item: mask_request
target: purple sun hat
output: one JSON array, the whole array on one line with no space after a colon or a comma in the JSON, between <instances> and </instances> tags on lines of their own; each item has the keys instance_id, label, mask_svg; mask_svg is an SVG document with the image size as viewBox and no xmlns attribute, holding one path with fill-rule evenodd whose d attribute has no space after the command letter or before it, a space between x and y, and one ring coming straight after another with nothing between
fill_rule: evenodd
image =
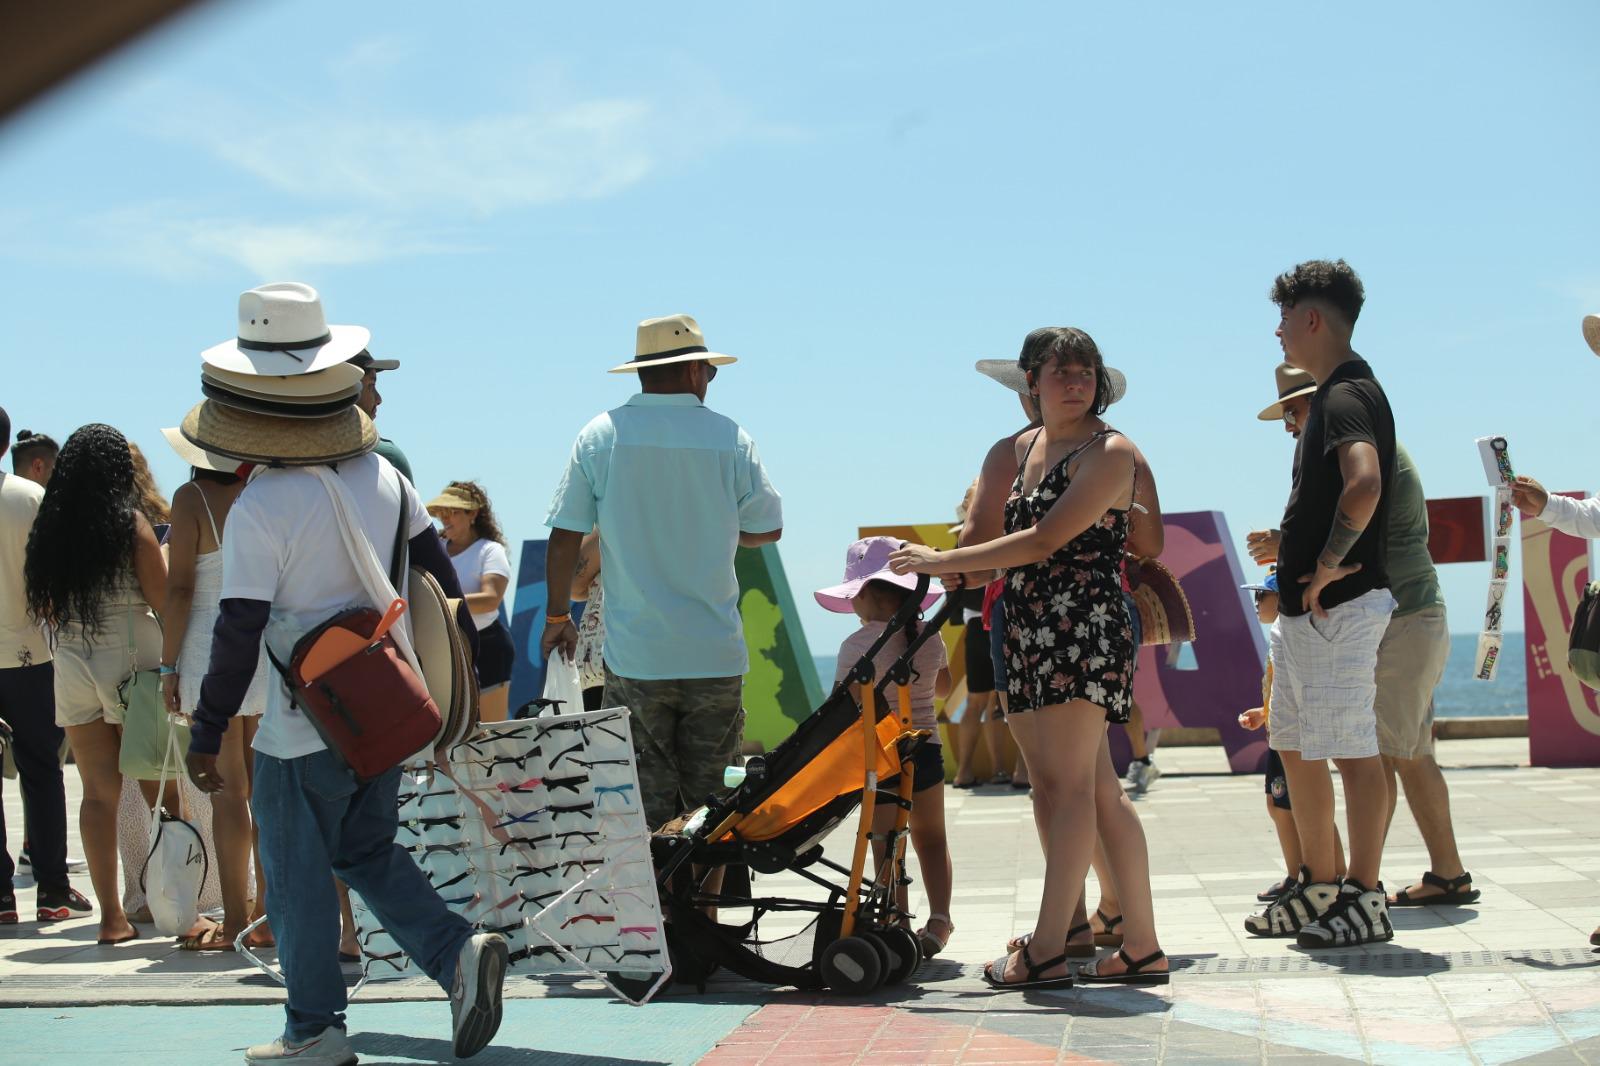
<instances>
[{"instance_id":1,"label":"purple sun hat","mask_svg":"<svg viewBox=\"0 0 1600 1066\"><path fill-rule=\"evenodd\" d=\"M889 569L889 555L901 546L900 540L883 535L856 540L847 551L844 580L841 584L818 590L814 594L817 602L827 610L837 613L852 613L851 603L866 583L873 580L883 581L908 590L916 589L919 578L916 574L897 575ZM920 605L925 610L939 599L943 592L931 590Z\"/></svg>"}]
</instances>

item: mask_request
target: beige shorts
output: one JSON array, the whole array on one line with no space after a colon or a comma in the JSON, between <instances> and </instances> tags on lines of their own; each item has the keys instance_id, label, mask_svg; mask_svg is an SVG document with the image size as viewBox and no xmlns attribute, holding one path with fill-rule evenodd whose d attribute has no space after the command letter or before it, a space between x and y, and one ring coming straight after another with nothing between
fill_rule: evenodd
<instances>
[{"instance_id":1,"label":"beige shorts","mask_svg":"<svg viewBox=\"0 0 1600 1066\"><path fill-rule=\"evenodd\" d=\"M1414 759L1433 753L1433 693L1442 679L1451 646L1445 608L1438 605L1391 619L1379 648L1376 672L1377 691L1375 705L1380 754L1393 758Z\"/></svg>"},{"instance_id":2,"label":"beige shorts","mask_svg":"<svg viewBox=\"0 0 1600 1066\"><path fill-rule=\"evenodd\" d=\"M91 641L83 639L74 627L70 636L61 638L54 654L55 722L63 728L90 724L102 719L113 725L121 724L122 714L118 688L131 674L135 663L139 669L154 669L159 665L162 648L162 631L154 615L146 608L138 608L134 626L134 650L128 646L126 608L110 610L104 627Z\"/></svg>"}]
</instances>

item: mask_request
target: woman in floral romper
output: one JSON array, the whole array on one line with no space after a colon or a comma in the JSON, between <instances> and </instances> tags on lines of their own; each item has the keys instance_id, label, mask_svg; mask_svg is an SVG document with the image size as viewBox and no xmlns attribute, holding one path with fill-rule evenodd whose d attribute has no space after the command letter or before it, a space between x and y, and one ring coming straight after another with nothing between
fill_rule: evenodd
<instances>
[{"instance_id":1,"label":"woman in floral romper","mask_svg":"<svg viewBox=\"0 0 1600 1066\"><path fill-rule=\"evenodd\" d=\"M1006 536L984 544L944 552L909 544L893 557L896 571L947 574L1006 568L1008 719L1039 796L1047 868L1038 922L1016 951L987 966L984 977L997 990L1064 988L1073 982L1066 951L1070 914L1087 872L1098 826L1124 906L1124 942L1118 953L1078 972L1079 983L1165 983L1168 965L1156 939L1144 832L1111 764L1106 723L1127 721L1131 703L1135 649L1120 578L1134 484L1134 445L1099 418L1118 388L1092 339L1078 328L1050 327L1029 334L1019 359L1044 418L1042 430L1018 437L1019 474L1006 510Z\"/></svg>"}]
</instances>

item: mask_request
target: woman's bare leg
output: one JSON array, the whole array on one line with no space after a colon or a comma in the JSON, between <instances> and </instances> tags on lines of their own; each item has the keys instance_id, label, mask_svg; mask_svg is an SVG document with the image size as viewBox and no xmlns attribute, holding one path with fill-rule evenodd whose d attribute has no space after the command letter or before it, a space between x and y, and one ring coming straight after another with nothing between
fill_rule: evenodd
<instances>
[{"instance_id":1,"label":"woman's bare leg","mask_svg":"<svg viewBox=\"0 0 1600 1066\"><path fill-rule=\"evenodd\" d=\"M1042 833L1045 850L1045 880L1039 914L1028 953L1036 964L1063 954L1066 945L1070 911L1065 902L1079 896L1089 865L1095 837L1096 761L1105 732L1104 710L1081 699L1007 717L1028 766L1035 795L1050 813ZM1004 981L1026 980L1028 972L1020 951L1006 960ZM1068 973L1065 962L1041 971L1036 977L1059 977Z\"/></svg>"},{"instance_id":2,"label":"woman's bare leg","mask_svg":"<svg viewBox=\"0 0 1600 1066\"><path fill-rule=\"evenodd\" d=\"M65 727L83 789L80 811L80 834L100 917L98 937L102 939L122 939L135 932L122 907L118 877L117 811L122 789L122 778L118 764L120 749L120 732L102 719L88 724Z\"/></svg>"},{"instance_id":3,"label":"woman's bare leg","mask_svg":"<svg viewBox=\"0 0 1600 1066\"><path fill-rule=\"evenodd\" d=\"M1123 791L1110 757L1108 744L1102 731L1095 776L1095 807L1100 840L1104 843L1107 862L1121 896L1120 905L1124 917L1122 950L1137 961L1160 950L1156 932L1146 839L1136 809ZM1122 974L1127 968L1116 954L1098 963L1097 972L1104 975ZM1165 959L1148 967L1148 972L1164 972L1168 967Z\"/></svg>"},{"instance_id":4,"label":"woman's bare leg","mask_svg":"<svg viewBox=\"0 0 1600 1066\"><path fill-rule=\"evenodd\" d=\"M509 684L504 684L480 695L480 722L501 722L507 720L509 692Z\"/></svg>"},{"instance_id":5,"label":"woman's bare leg","mask_svg":"<svg viewBox=\"0 0 1600 1066\"><path fill-rule=\"evenodd\" d=\"M235 718L223 736L217 766L225 784L222 791L211 794L214 840L217 854L219 879L224 908L222 935L230 942L249 924L250 906L249 883L253 849L253 828L250 810L250 784L246 765L247 753L242 719Z\"/></svg>"}]
</instances>

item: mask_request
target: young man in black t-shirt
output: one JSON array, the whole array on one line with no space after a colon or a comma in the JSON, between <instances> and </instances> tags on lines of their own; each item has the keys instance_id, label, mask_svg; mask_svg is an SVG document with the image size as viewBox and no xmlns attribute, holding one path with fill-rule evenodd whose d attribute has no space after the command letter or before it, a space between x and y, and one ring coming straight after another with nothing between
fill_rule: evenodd
<instances>
[{"instance_id":1,"label":"young man in black t-shirt","mask_svg":"<svg viewBox=\"0 0 1600 1066\"><path fill-rule=\"evenodd\" d=\"M1276 280L1270 296L1282 311L1278 334L1288 363L1311 374L1318 383L1297 448L1292 489L1284 515L1278 552L1280 616L1272 631L1273 686L1269 745L1282 756L1305 862L1298 885L1246 923L1247 931L1268 936L1296 935L1302 947L1345 946L1393 938L1379 872L1387 814L1387 784L1379 754L1374 707L1376 655L1395 605L1386 571L1386 527L1395 449L1394 423L1385 394L1366 362L1351 349L1350 338L1364 299L1361 281L1343 260L1304 262ZM1333 794L1328 759L1341 771L1348 813L1349 875L1336 881Z\"/></svg>"}]
</instances>

